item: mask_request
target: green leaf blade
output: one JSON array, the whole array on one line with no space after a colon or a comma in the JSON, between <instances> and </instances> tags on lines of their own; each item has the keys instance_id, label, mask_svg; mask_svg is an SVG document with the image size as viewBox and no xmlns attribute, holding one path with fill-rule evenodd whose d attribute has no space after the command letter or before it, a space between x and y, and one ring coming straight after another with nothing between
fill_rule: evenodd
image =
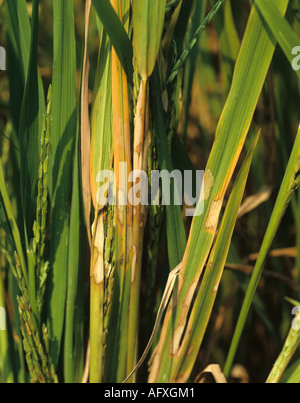
<instances>
[{"instance_id":1,"label":"green leaf blade","mask_svg":"<svg viewBox=\"0 0 300 403\"><path fill-rule=\"evenodd\" d=\"M35 0L33 4L32 33L31 38L31 46L29 64L26 85L22 105L20 120L19 138L20 142L20 164L21 194L25 224L28 236L30 238L33 219L33 214L35 203L40 150L40 136L43 126L43 114L45 114L45 103L43 87L37 64L38 38L38 31L39 17L38 13L39 1Z\"/></svg>"},{"instance_id":2,"label":"green leaf blade","mask_svg":"<svg viewBox=\"0 0 300 403\"><path fill-rule=\"evenodd\" d=\"M115 50L126 74L129 82L132 82L133 70L132 62L133 56L133 49L130 41L124 27L121 22L110 3L109 0L92 0L92 3L95 9L98 16L102 23L105 30L106 31Z\"/></svg>"},{"instance_id":3,"label":"green leaf blade","mask_svg":"<svg viewBox=\"0 0 300 403\"><path fill-rule=\"evenodd\" d=\"M135 54L138 64L140 76L144 79L146 79L152 74L159 50L163 30L163 26L166 7L166 0L134 0L132 5L133 13L134 48Z\"/></svg>"},{"instance_id":4,"label":"green leaf blade","mask_svg":"<svg viewBox=\"0 0 300 403\"><path fill-rule=\"evenodd\" d=\"M69 203L71 192L73 155L76 135L76 89L75 84L76 62L73 2L54 0L54 63L52 91L51 153L50 158L49 186L52 210L51 217L51 233L49 287L48 298L48 323L50 338L50 351L54 365L57 365L60 353L60 348L64 325L67 282L68 258L69 227L70 213Z\"/></svg>"}]
</instances>

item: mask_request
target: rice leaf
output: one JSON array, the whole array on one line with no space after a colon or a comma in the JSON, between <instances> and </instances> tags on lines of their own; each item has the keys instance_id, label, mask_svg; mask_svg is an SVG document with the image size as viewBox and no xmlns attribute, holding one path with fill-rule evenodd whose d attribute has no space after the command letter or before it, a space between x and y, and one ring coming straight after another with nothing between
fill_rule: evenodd
<instances>
[{"instance_id":1,"label":"rice leaf","mask_svg":"<svg viewBox=\"0 0 300 403\"><path fill-rule=\"evenodd\" d=\"M109 0L92 0L92 3L103 26L116 52L124 70L130 83L132 82L133 70L132 64L133 52L132 46L124 27L113 8Z\"/></svg>"},{"instance_id":2,"label":"rice leaf","mask_svg":"<svg viewBox=\"0 0 300 403\"><path fill-rule=\"evenodd\" d=\"M277 199L261 248L251 279L240 314L228 355L224 371L226 376L229 375L233 362L241 337L252 302L267 259L268 255L282 219L294 193L300 185L299 175L300 169L300 126L297 135L287 168L285 173Z\"/></svg>"},{"instance_id":3,"label":"rice leaf","mask_svg":"<svg viewBox=\"0 0 300 403\"><path fill-rule=\"evenodd\" d=\"M90 208L91 202L89 174L90 140L90 129L88 107L88 78L89 74L88 49L88 37L91 1L87 1L86 5L84 41L83 45L81 67L81 76L78 111L77 116L75 151L72 179L72 193L70 219L68 266L68 275L66 309L66 317L64 347L64 374L66 383L80 382L82 378L83 374L84 338L82 322L84 318L84 270L82 270L83 257L85 257L86 234L91 246L90 223ZM82 231L83 225L83 210L84 210L85 222L88 230L87 233ZM80 156L80 136L81 138L81 159Z\"/></svg>"},{"instance_id":4,"label":"rice leaf","mask_svg":"<svg viewBox=\"0 0 300 403\"><path fill-rule=\"evenodd\" d=\"M19 259L22 272L26 284L28 284L28 279L27 266L23 249L20 233L15 219L13 213L13 211L9 197L5 181L3 169L2 159L0 157L0 192L2 200L3 206L7 221L7 225L9 226L12 238L14 243L14 247Z\"/></svg>"},{"instance_id":5,"label":"rice leaf","mask_svg":"<svg viewBox=\"0 0 300 403\"><path fill-rule=\"evenodd\" d=\"M101 40L96 74L94 87L94 91L91 115L91 142L90 165L90 179L92 199L95 210L100 210L104 207L97 202L97 191L100 185L98 175L99 172L109 170L112 165L113 154L112 133L112 98L111 75L111 43L106 33L103 30Z\"/></svg>"},{"instance_id":6,"label":"rice leaf","mask_svg":"<svg viewBox=\"0 0 300 403\"><path fill-rule=\"evenodd\" d=\"M48 326L50 338L50 350L54 365L57 365L60 351L60 347L64 324L67 283L69 224L70 215L69 208L69 202L71 193L72 173L72 165L76 135L76 94L75 83L76 61L73 4L71 0L62 1L53 0L54 18L54 58L52 100L51 150L50 159L49 186L51 202L51 236L50 265L48 299Z\"/></svg>"},{"instance_id":7,"label":"rice leaf","mask_svg":"<svg viewBox=\"0 0 300 403\"><path fill-rule=\"evenodd\" d=\"M192 370L205 334L219 287L228 255L233 233L236 223L240 206L242 201L253 157L259 137L260 133L259 131L253 140L252 145L235 182L226 207L215 242L209 257L203 279L193 307L189 321L187 325L191 330L187 332L181 345L179 362L174 364L172 369L171 378L179 380L187 379ZM184 359L192 344L194 350L190 353L189 360Z\"/></svg>"},{"instance_id":8,"label":"rice leaf","mask_svg":"<svg viewBox=\"0 0 300 403\"><path fill-rule=\"evenodd\" d=\"M95 383L102 382L103 378L104 356L104 335L104 287L103 283L97 284L98 280L94 281L94 265L99 253L103 253L95 234L103 234L104 230L103 215L98 216L98 211L102 210L104 206L97 196L97 190L103 184L98 182L98 174L103 171L112 169L113 159L112 128L112 51L111 43L107 34L102 27L99 29L100 37L100 44L96 74L95 78L91 116L91 142L90 165L90 178L92 199L95 212L95 220L93 226L93 233L91 255L91 315L90 332L91 348L90 371L90 382ZM104 265L104 258L102 262Z\"/></svg>"},{"instance_id":9,"label":"rice leaf","mask_svg":"<svg viewBox=\"0 0 300 403\"><path fill-rule=\"evenodd\" d=\"M288 22L281 14L278 9L274 4L273 1L267 0L256 0L255 5L263 17L265 23L271 31L274 37L280 46L282 50L286 56L289 62L293 65L293 59L297 56L293 53L293 49L299 46L299 39ZM300 70L296 68L296 72L299 78L300 76Z\"/></svg>"},{"instance_id":10,"label":"rice leaf","mask_svg":"<svg viewBox=\"0 0 300 403\"><path fill-rule=\"evenodd\" d=\"M147 79L152 74L158 54L163 30L163 26L166 6L166 0L133 0L132 6L133 14L133 42L135 57L137 58L138 72L142 79Z\"/></svg>"},{"instance_id":11,"label":"rice leaf","mask_svg":"<svg viewBox=\"0 0 300 403\"><path fill-rule=\"evenodd\" d=\"M204 213L199 217L194 217L179 279L178 290L178 298L176 302L178 309L170 308L166 316L164 325L161 334L161 338L153 362L152 369L154 375L149 377L163 382L167 381L172 367L174 354L176 355L180 348L180 341L184 335L187 316L190 306L185 301L192 301L195 290L202 273L214 239L225 194L231 179L247 135L256 107L275 49L275 41L270 39L269 35L255 7L252 8L247 27L236 64L231 90L219 122L214 143L206 168L205 177L205 206ZM286 10L288 2L276 0L276 4L283 15ZM184 379L189 375L185 372ZM170 347L175 344L176 348Z\"/></svg>"},{"instance_id":12,"label":"rice leaf","mask_svg":"<svg viewBox=\"0 0 300 403\"><path fill-rule=\"evenodd\" d=\"M268 384L275 384L279 382L282 376L300 345L300 325L299 327L300 319L300 315L299 310L294 320L286 340L282 350L278 358L275 363L273 368L266 382ZM294 372L293 376L294 378L296 374Z\"/></svg>"},{"instance_id":13,"label":"rice leaf","mask_svg":"<svg viewBox=\"0 0 300 403\"><path fill-rule=\"evenodd\" d=\"M35 203L37 181L40 150L40 136L43 126L43 115L45 112L45 104L44 93L40 75L38 71L37 60L38 36L38 27L39 21L38 14L39 0L34 0L33 5L32 27L30 57L27 77L21 111L19 132L20 148L20 162L21 194L25 224L24 226L27 230L28 237L31 238L31 229L33 222L33 215Z\"/></svg>"},{"instance_id":14,"label":"rice leaf","mask_svg":"<svg viewBox=\"0 0 300 403\"><path fill-rule=\"evenodd\" d=\"M9 63L8 76L9 74L10 102L10 109L15 135L19 135L19 123L22 103L25 86L27 79L30 53L31 33L29 18L26 5L26 0L19 0L16 2L6 1L7 11L6 10L7 32L7 56Z\"/></svg>"},{"instance_id":15,"label":"rice leaf","mask_svg":"<svg viewBox=\"0 0 300 403\"><path fill-rule=\"evenodd\" d=\"M81 167L82 187L84 207L86 227L87 227L87 232L90 245L91 245L91 203L90 176L90 152L91 132L90 127L89 104L89 72L90 68L88 52L89 49L88 44L89 24L91 7L91 0L87 0L86 5L85 25L84 44L85 42L83 59L82 74L81 101L81 134L80 138L81 144Z\"/></svg>"},{"instance_id":16,"label":"rice leaf","mask_svg":"<svg viewBox=\"0 0 300 403\"><path fill-rule=\"evenodd\" d=\"M79 277L80 261L80 257L83 252L83 248L81 248L81 238L82 219L80 186L79 151L79 128L77 128L77 136L75 146L75 153L73 175L72 183L73 183L71 208L70 217L69 245L68 264L68 278L67 289L66 312L66 324L65 339L64 354L65 376L65 383L73 383L75 378L74 377L77 369L75 360L74 359L74 339L76 322L75 321L75 314L77 302L77 294Z\"/></svg>"}]
</instances>

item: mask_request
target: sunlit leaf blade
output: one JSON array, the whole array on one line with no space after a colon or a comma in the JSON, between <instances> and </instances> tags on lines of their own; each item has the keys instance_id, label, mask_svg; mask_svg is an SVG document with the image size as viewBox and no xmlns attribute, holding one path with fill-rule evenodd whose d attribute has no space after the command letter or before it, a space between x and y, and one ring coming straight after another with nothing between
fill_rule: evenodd
<instances>
[{"instance_id":1,"label":"sunlit leaf blade","mask_svg":"<svg viewBox=\"0 0 300 403\"><path fill-rule=\"evenodd\" d=\"M112 54L112 91L113 123L112 127L114 156L114 170L116 177L116 184L117 198L115 210L116 229L115 238L115 285L113 299L113 312L116 326L111 324L109 328L112 337L108 339L108 351L110 348L113 357L113 361L109 363L108 382L114 381L121 382L125 379L128 372L129 361L135 360L136 344L132 338L129 338L129 316L136 311L130 311L129 305L130 303L130 294L131 286L137 278L137 261L140 250L134 249L132 244L134 228L133 215L133 207L125 197L126 207L122 206L121 200L121 194L127 193L128 181L127 173L132 169L130 118L129 113L129 88L126 78L125 71L122 67L117 51L113 47ZM123 20L123 10L120 9L120 2L113 0L112 3L114 8L118 13L120 20ZM132 261L135 260L135 268ZM130 370L134 367L130 364ZM126 1L128 7L131 5ZM131 270L135 270L134 275ZM139 309L137 305L134 309ZM126 166L124 169L124 162Z\"/></svg>"},{"instance_id":2,"label":"sunlit leaf blade","mask_svg":"<svg viewBox=\"0 0 300 403\"><path fill-rule=\"evenodd\" d=\"M98 174L106 170L111 170L113 165L112 121L112 50L111 43L102 26L100 32L100 46L97 69L95 78L93 99L91 115L91 142L90 165L90 178L92 198L95 211L100 211L104 206L97 196L97 192L102 184L99 180ZM103 378L103 368L104 364L103 357L103 341L102 337L103 333L104 321L103 314L104 294L103 283L97 285L93 275L94 267L94 255L96 260L98 253L97 244L95 240L95 232L99 226L103 231L103 219L101 215L100 219L96 218L94 224L94 236L92 241L91 264L91 314L92 316L90 325L91 349L90 372L90 382L93 383L101 382Z\"/></svg>"},{"instance_id":3,"label":"sunlit leaf blade","mask_svg":"<svg viewBox=\"0 0 300 403\"><path fill-rule=\"evenodd\" d=\"M111 76L111 44L105 31L103 31L101 41L97 68L94 87L94 93L91 116L91 142L90 165L90 173L91 189L93 204L95 209L100 209L104 206L100 206L97 201L97 191L100 185L98 176L99 172L110 169L112 165L113 152L112 135L112 99Z\"/></svg>"},{"instance_id":4,"label":"sunlit leaf blade","mask_svg":"<svg viewBox=\"0 0 300 403\"><path fill-rule=\"evenodd\" d=\"M132 8L133 12L133 42L135 57L137 58L139 74L144 80L152 74L155 64L160 46L163 29L163 25L165 14L166 0L133 0Z\"/></svg>"},{"instance_id":5,"label":"sunlit leaf blade","mask_svg":"<svg viewBox=\"0 0 300 403\"><path fill-rule=\"evenodd\" d=\"M126 73L128 81L132 82L133 69L132 65L133 51L131 43L125 30L116 13L111 5L109 0L92 0L92 3L103 26L108 35L111 42L118 56L123 68Z\"/></svg>"}]
</instances>

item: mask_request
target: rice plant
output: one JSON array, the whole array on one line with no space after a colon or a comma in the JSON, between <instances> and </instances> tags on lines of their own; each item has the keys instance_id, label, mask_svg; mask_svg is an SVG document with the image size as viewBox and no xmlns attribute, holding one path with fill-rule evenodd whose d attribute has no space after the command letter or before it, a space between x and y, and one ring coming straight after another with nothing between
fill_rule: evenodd
<instances>
[{"instance_id":1,"label":"rice plant","mask_svg":"<svg viewBox=\"0 0 300 403\"><path fill-rule=\"evenodd\" d=\"M292 0L0 0L0 106L0 383L222 383L227 382L300 383L299 327L300 263L298 252L300 246L300 122L300 1Z\"/></svg>"}]
</instances>

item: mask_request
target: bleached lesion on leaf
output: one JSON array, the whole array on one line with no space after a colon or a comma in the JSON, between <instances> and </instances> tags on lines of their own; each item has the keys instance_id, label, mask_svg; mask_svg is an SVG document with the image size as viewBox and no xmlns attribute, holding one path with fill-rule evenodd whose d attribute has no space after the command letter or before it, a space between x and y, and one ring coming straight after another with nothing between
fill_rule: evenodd
<instances>
[{"instance_id":1,"label":"bleached lesion on leaf","mask_svg":"<svg viewBox=\"0 0 300 403\"><path fill-rule=\"evenodd\" d=\"M177 326L174 332L173 338L173 342L171 345L171 355L176 355L180 348L181 341L183 333L185 328L185 324L179 324L181 325Z\"/></svg>"},{"instance_id":2,"label":"bleached lesion on leaf","mask_svg":"<svg viewBox=\"0 0 300 403\"><path fill-rule=\"evenodd\" d=\"M223 203L223 199L221 198L222 199L214 200L211 204L210 208L206 221L205 226L205 230L209 232L214 233L216 229L218 224L219 218Z\"/></svg>"},{"instance_id":3,"label":"bleached lesion on leaf","mask_svg":"<svg viewBox=\"0 0 300 403\"><path fill-rule=\"evenodd\" d=\"M204 199L205 201L209 199L212 187L214 186L215 180L214 182L214 177L211 171L212 170L207 169L205 172L204 177Z\"/></svg>"},{"instance_id":4,"label":"bleached lesion on leaf","mask_svg":"<svg viewBox=\"0 0 300 403\"><path fill-rule=\"evenodd\" d=\"M103 252L104 248L104 229L103 214L100 214L99 219L98 217L98 222L96 225L96 231L94 243L95 252L97 257L96 257L93 269L93 273L92 274L94 278L94 280L97 285L101 284L104 280L104 256Z\"/></svg>"},{"instance_id":5,"label":"bleached lesion on leaf","mask_svg":"<svg viewBox=\"0 0 300 403\"><path fill-rule=\"evenodd\" d=\"M178 325L175 330L173 340L171 351L171 355L177 355L180 350L180 349L182 342L183 335L186 329L189 311L190 311L192 303L198 283L198 279L196 279L191 285L184 300L182 304L181 313Z\"/></svg>"}]
</instances>

